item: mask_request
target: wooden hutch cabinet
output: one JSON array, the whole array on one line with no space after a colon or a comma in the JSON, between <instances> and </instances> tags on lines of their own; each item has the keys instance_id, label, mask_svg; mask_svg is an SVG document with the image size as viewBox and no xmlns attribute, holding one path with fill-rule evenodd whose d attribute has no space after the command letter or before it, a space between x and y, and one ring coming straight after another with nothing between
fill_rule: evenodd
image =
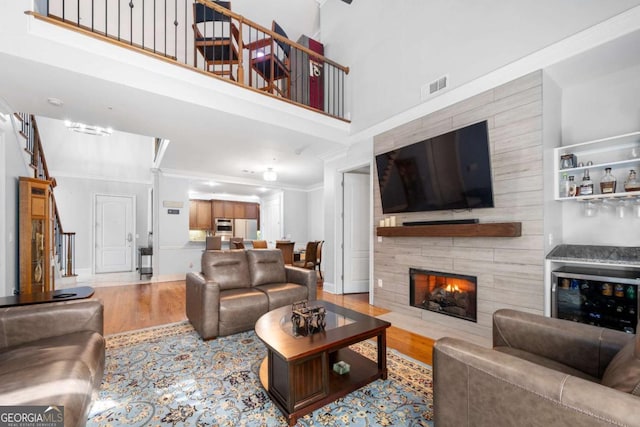
<instances>
[{"instance_id":1,"label":"wooden hutch cabinet","mask_svg":"<svg viewBox=\"0 0 640 427\"><path fill-rule=\"evenodd\" d=\"M19 224L20 294L54 291L54 267L51 262L54 258L53 217L53 209L51 201L51 181L24 177L19 178Z\"/></svg>"}]
</instances>

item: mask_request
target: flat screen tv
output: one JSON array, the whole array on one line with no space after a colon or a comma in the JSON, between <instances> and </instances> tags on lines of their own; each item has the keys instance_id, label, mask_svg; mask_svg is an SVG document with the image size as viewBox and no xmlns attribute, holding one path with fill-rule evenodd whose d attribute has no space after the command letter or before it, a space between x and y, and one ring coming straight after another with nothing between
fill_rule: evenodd
<instances>
[{"instance_id":1,"label":"flat screen tv","mask_svg":"<svg viewBox=\"0 0 640 427\"><path fill-rule=\"evenodd\" d=\"M383 213L417 212L443 210L459 210L494 207L487 121L478 123L381 154L376 156L376 161Z\"/></svg>"}]
</instances>

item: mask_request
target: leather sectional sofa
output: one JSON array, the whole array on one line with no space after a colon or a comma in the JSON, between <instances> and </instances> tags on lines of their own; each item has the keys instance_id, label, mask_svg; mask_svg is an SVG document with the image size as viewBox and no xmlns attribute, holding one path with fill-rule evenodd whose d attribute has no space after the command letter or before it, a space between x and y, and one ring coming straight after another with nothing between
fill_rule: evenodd
<instances>
[{"instance_id":1,"label":"leather sectional sofa","mask_svg":"<svg viewBox=\"0 0 640 427\"><path fill-rule=\"evenodd\" d=\"M204 251L201 261L202 266L201 273L188 273L186 280L186 310L188 319L203 339L210 339L253 329L258 318L269 311L305 299L311 301L316 299L316 271L284 265L282 253L279 249L222 250Z\"/></svg>"},{"instance_id":2,"label":"leather sectional sofa","mask_svg":"<svg viewBox=\"0 0 640 427\"><path fill-rule=\"evenodd\" d=\"M493 350L454 338L441 338L434 347L434 419L436 427L485 426L640 426L640 339L635 335L585 324L510 310L497 310L493 316Z\"/></svg>"},{"instance_id":3,"label":"leather sectional sofa","mask_svg":"<svg viewBox=\"0 0 640 427\"><path fill-rule=\"evenodd\" d=\"M64 426L85 426L92 401L92 393L99 389L103 377L105 361L105 341L103 337L103 306L99 300L79 300L73 301L0 308L0 405L27 405L64 406Z\"/></svg>"}]
</instances>

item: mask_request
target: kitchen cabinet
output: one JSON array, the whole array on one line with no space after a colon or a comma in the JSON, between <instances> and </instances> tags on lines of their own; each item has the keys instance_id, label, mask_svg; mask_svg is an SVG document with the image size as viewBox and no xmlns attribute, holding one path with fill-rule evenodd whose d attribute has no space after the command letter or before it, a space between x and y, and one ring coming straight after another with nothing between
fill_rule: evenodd
<instances>
[{"instance_id":1,"label":"kitchen cabinet","mask_svg":"<svg viewBox=\"0 0 640 427\"><path fill-rule=\"evenodd\" d=\"M233 205L233 213L234 211L233 218L236 219L244 219L246 218L245 213L245 203L239 202L234 202Z\"/></svg>"},{"instance_id":2,"label":"kitchen cabinet","mask_svg":"<svg viewBox=\"0 0 640 427\"><path fill-rule=\"evenodd\" d=\"M211 201L203 200L190 200L189 223L189 228L196 230L208 230L212 229L212 212Z\"/></svg>"},{"instance_id":3,"label":"kitchen cabinet","mask_svg":"<svg viewBox=\"0 0 640 427\"><path fill-rule=\"evenodd\" d=\"M630 170L640 171L640 131L631 133L554 148L554 162L555 200L582 200L612 198L628 198L632 196L640 197L640 191L625 192L624 185ZM565 197L560 194L560 186L563 175L573 176L575 185L579 187L587 168L593 184L593 194ZM601 194L600 183L605 168L610 168L617 181L615 192L605 194ZM563 159L571 155L576 156L563 165Z\"/></svg>"},{"instance_id":4,"label":"kitchen cabinet","mask_svg":"<svg viewBox=\"0 0 640 427\"><path fill-rule=\"evenodd\" d=\"M216 218L238 219L254 219L259 220L259 203L247 202L216 200L211 200L212 219L214 222Z\"/></svg>"},{"instance_id":5,"label":"kitchen cabinet","mask_svg":"<svg viewBox=\"0 0 640 427\"><path fill-rule=\"evenodd\" d=\"M219 200L212 200L212 219L215 221L216 218L224 218L224 211L225 201Z\"/></svg>"},{"instance_id":6,"label":"kitchen cabinet","mask_svg":"<svg viewBox=\"0 0 640 427\"><path fill-rule=\"evenodd\" d=\"M259 218L259 204L255 203L247 203L246 202L244 212L245 210L245 218L250 219L254 219L258 220Z\"/></svg>"}]
</instances>

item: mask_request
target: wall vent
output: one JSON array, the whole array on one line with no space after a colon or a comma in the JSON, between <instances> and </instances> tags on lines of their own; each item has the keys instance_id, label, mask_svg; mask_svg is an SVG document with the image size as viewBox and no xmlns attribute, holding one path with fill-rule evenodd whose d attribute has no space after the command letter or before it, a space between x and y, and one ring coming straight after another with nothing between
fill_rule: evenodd
<instances>
[{"instance_id":1,"label":"wall vent","mask_svg":"<svg viewBox=\"0 0 640 427\"><path fill-rule=\"evenodd\" d=\"M445 75L433 81L424 85L421 89L421 99L423 100L444 89L448 86L449 76Z\"/></svg>"}]
</instances>

